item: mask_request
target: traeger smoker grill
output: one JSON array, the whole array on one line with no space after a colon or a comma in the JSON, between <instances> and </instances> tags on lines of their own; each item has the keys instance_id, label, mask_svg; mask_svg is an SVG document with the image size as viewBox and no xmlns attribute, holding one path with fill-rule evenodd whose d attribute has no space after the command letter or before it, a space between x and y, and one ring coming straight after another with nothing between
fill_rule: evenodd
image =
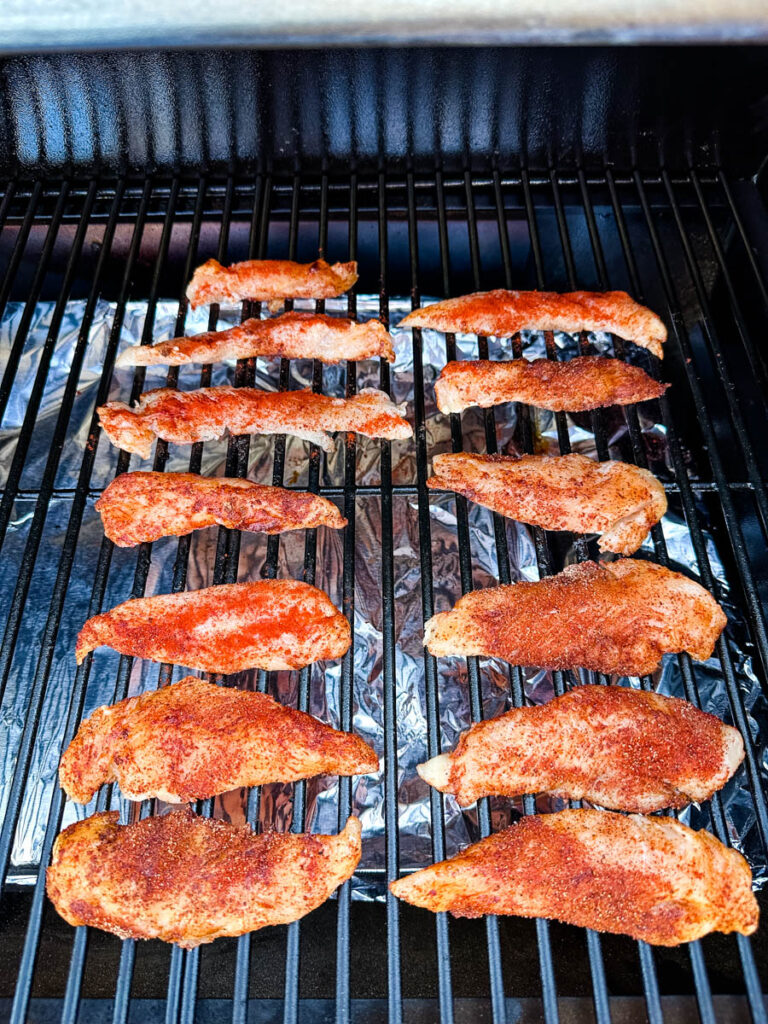
<instances>
[{"instance_id":1,"label":"traeger smoker grill","mask_svg":"<svg viewBox=\"0 0 768 1024\"><path fill-rule=\"evenodd\" d=\"M550 675L484 662L432 658L420 647L424 620L474 586L549 573L596 552L594 545L518 526L425 486L432 455L445 450L586 451L651 466L665 483L671 511L646 550L649 557L696 576L727 606L731 622L710 664L668 658L660 684L738 725L747 746L745 765L723 793L683 819L745 849L759 881L766 878L767 547L768 212L762 167L768 154L768 51L759 47L425 47L434 38L489 42L595 41L766 38L764 12L734 7L728 24L657 19L635 25L491 20L480 4L477 21L388 23L369 10L354 22L356 48L288 49L291 43L339 43L331 28L254 26L252 10L237 27L189 28L188 12L156 11L153 45L248 43L250 49L115 50L148 41L140 19L118 26L111 11L91 12L78 36L76 12L11 11L0 72L2 325L0 541L3 545L1 683L2 707L0 1018L16 1022L337 1021L766 1021L768 923L751 939L717 936L671 951L541 921L436 919L385 896L385 882L504 825L536 802L485 801L465 814L416 779L413 764L448 748L468 722L579 683L579 674ZM318 582L354 623L355 649L339 665L238 679L372 740L383 757L383 773L367 780L327 780L226 796L199 809L268 827L335 830L352 808L363 817L365 854L356 878L302 923L184 951L65 926L44 897L44 872L56 833L76 814L55 784L59 752L95 706L171 681L173 671L101 651L75 671L73 638L85 618L130 596L277 574ZM254 256L312 259L319 253L360 262L359 286L327 310L395 322L420 301L488 287L624 289L663 315L671 332L663 364L612 339L514 338L512 342L401 332L396 363L326 368L265 360L227 367L112 372L123 345L216 326L220 310L191 315L182 294L194 266L213 255L225 263ZM278 389L307 384L342 396L373 382L407 402L416 438L395 444L341 437L331 459L295 440L244 438L188 448L158 444L153 467L236 474L319 491L336 501L349 521L347 531L266 538L220 530L120 551L105 540L92 504L111 477L137 464L101 438L94 409L111 395L125 400L158 383L189 388L224 379ZM515 407L438 417L431 382L448 357L518 357L529 342L550 356L610 347L672 383L661 404L565 419ZM126 821L161 809L130 806L105 787L96 806L120 807ZM29 54L39 45L111 47L99 52Z\"/></svg>"}]
</instances>

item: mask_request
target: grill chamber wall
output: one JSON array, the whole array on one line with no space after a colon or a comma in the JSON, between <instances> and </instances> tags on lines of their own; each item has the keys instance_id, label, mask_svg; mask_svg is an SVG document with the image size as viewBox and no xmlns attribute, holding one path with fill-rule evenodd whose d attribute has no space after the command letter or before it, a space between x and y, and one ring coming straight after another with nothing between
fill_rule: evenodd
<instances>
[{"instance_id":1,"label":"grill chamber wall","mask_svg":"<svg viewBox=\"0 0 768 1024\"><path fill-rule=\"evenodd\" d=\"M429 173L437 164L447 170L488 170L494 158L503 169L524 165L533 170L581 166L652 169L662 164L670 169L718 163L739 174L755 174L768 152L768 89L765 82L766 47L457 48L280 50L206 50L43 54L6 58L0 65L0 171L43 174L127 172L148 173L343 171L411 168Z\"/></svg>"}]
</instances>

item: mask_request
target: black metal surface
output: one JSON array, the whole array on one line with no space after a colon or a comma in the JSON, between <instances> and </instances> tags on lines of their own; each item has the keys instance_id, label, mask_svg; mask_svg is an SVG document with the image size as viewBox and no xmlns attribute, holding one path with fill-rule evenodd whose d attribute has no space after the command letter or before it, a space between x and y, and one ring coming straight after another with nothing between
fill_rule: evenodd
<instances>
[{"instance_id":1,"label":"black metal surface","mask_svg":"<svg viewBox=\"0 0 768 1024\"><path fill-rule=\"evenodd\" d=\"M752 184L718 173L619 177L610 171L506 175L495 169L487 179L449 173L279 179L260 174L251 179L36 183L12 181L0 206L0 252L7 255L0 302L21 292L27 299L13 353L20 359L34 305L42 298L87 297L78 341L40 487L22 492L35 506L0 647L2 686L19 671L19 644L30 642L28 624L40 622L35 663L0 830L0 868L5 926L0 929L0 1020L25 1021L389 1020L562 1019L625 1020L637 1011L652 1021L697 1018L765 1021L768 951L763 929L754 939L713 937L673 952L551 924L504 919L465 923L414 911L390 898L377 906L352 903L349 887L303 922L186 953L154 943L140 946L62 924L44 900L44 871L65 807L60 790L51 796L41 867L25 892L5 884L26 778L47 693L85 510L96 495L90 481L100 432L94 416L75 491L56 491L56 476L97 297L115 298L118 304L95 406L106 399L127 300L146 299L148 311L142 341L151 342L156 302L164 295L180 295L176 330L182 333L187 312L182 288L198 260L214 252L224 262L263 254L293 256L305 249L360 259L360 291L379 295L380 319L388 324L390 297L456 294L482 286L627 288L666 316L672 328L663 374L674 386L661 406L675 472L667 491L685 514L703 584L717 590L699 517L705 500L718 531L732 595L745 617L757 673L768 680L766 517L765 393L760 388L767 303L768 217ZM345 452L343 610L353 620L356 497L363 493L380 498L384 714L386 879L399 874L397 685L394 650L397 615L392 503L407 494L417 507L423 618L434 611L425 390L419 331L413 331L416 475L408 484L393 484L390 445L381 443L381 485L358 488L355 483L355 439L347 438ZM42 394L61 323L54 317L0 503L0 530L5 530L35 427L35 396ZM747 740L746 773L761 843L768 845L768 812L730 651L724 639L718 646L733 719ZM31 588L53 497L68 501L69 515L50 592ZM440 752L441 697L434 658L424 651L429 756ZM214 582L237 579L239 535L223 529L218 532ZM92 660L79 667L69 699L62 744L72 738L82 714ZM462 589L472 589L473 573L466 502L456 502ZM102 609L113 547L105 540L94 566L89 615ZM431 793L431 853L440 860L445 850L442 796ZM354 662L350 653L342 664L341 725L351 728ZM627 457L644 466L646 453L636 411L629 408ZM136 552L132 595L144 593L151 562L151 544ZM227 472L246 474L248 437L228 442ZM534 532L541 574L559 569L551 537ZM699 703L698 669L683 655L679 664L688 699ZM185 589L190 540L179 539L172 586ZM483 716L479 665L469 661L472 718ZM499 579L510 579L505 531L495 520ZM303 578L315 579L317 536L307 533ZM122 657L114 684L115 700L126 695L132 659ZM516 707L525 701L520 669L509 668L509 700ZM337 495L339 490L319 487L321 452L311 449L309 488ZM710 802L711 830L728 841L721 800ZM263 575L277 574L281 539L270 537ZM285 439L275 439L273 483L284 480ZM601 457L607 453L605 413L591 419ZM305 789L298 785L291 828L302 829ZM349 813L351 782L339 787L339 825ZM101 242L93 271L84 241L98 229ZM495 828L487 800L479 806L480 835ZM483 419L488 451L497 445L494 412ZM653 528L656 560L667 560L663 533ZM298 706L307 707L310 676L299 677ZM462 420L451 421L454 450L462 448ZM253 380L253 364L238 365L237 383ZM190 470L200 471L202 445L191 448ZM249 819L258 820L259 791L250 795ZM153 464L163 470L168 448L160 443ZM347 367L347 394L355 392L354 366ZM133 398L141 392L144 370L134 374ZM128 468L129 458L115 452L116 472ZM390 367L382 364L380 385L390 387ZM322 366L314 365L313 387L323 385ZM288 363L282 362L278 384L288 386ZM159 682L169 681L169 666L159 667ZM269 690L270 678L262 672L257 685ZM533 446L529 420L524 443ZM569 437L560 423L563 451Z\"/></svg>"},{"instance_id":2,"label":"black metal surface","mask_svg":"<svg viewBox=\"0 0 768 1024\"><path fill-rule=\"evenodd\" d=\"M502 47L493 45L364 49L212 50L38 54L0 59L0 172L10 174L200 173L239 174L338 171L414 170L430 174L438 161L448 171L490 171L494 157L507 168L614 167L647 171L717 164L743 176L757 173L768 149L768 90L765 83L766 47Z\"/></svg>"}]
</instances>

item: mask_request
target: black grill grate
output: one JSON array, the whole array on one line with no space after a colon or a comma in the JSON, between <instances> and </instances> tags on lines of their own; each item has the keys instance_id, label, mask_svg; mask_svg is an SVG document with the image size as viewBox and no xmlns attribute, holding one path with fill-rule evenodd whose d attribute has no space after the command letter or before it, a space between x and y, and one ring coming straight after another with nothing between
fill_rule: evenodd
<instances>
[{"instance_id":1,"label":"black grill grate","mask_svg":"<svg viewBox=\"0 0 768 1024\"><path fill-rule=\"evenodd\" d=\"M318 252L361 260L360 293L378 293L381 322L388 324L390 295L449 295L487 287L624 288L666 314L672 328L663 372L675 385L660 405L675 473L667 492L681 503L704 586L717 589L699 518L704 501L718 527L732 594L744 614L757 673L768 679L766 625L768 500L764 449L766 360L763 341L768 305L768 216L753 185L716 172L678 177L562 176L553 170L549 176L435 177L366 177L237 181L8 182L0 207L0 254L5 260L0 313L12 299L25 302L0 386L0 416L4 416L38 301L55 298L55 309L5 478L0 509L0 543L4 542L19 497L34 505L5 619L0 668L2 697L20 670L18 641L31 621L37 643L21 732L5 763L11 765L0 832L0 877L6 882L27 779L58 654L56 644L92 485L99 431L94 417L75 489L56 486L97 299L114 299L116 310L94 407L106 400L128 299L147 300L143 342L151 341L158 298L179 294L176 333L183 333L187 313L182 288L200 259L215 253L220 260ZM578 997L599 1024L618 1018L617 996L637 995L650 1022L672 1019L667 997L693 994L701 1021L716 1021L722 995L742 994L736 1011L758 1022L767 1020L752 941L742 938L699 942L673 961L642 943L630 947L587 932L586 956L568 947L577 933L538 920L525 932L526 949L512 948L508 923L489 917L480 930L404 909L391 896L359 918L347 883L321 914L322 941L309 921L280 930L284 978L276 981L252 936L189 953L111 940L85 929L62 930L44 900L44 872L32 865L30 887L5 886L11 923L1 951L9 980L0 1009L11 1020L115 1021L422 1020L517 1019L532 999L532 1019L559 1020L567 997ZM394 501L405 494L417 505L423 618L434 608L425 388L419 331L413 331L415 478L394 483L390 445L381 444L380 485L357 487L355 438L346 439L343 488L321 486L321 451L311 448L308 488L340 498L347 520L341 588L344 613L354 622L356 496L376 495L381 507L382 660L387 881L399 873ZM41 479L32 487L23 474L67 301L85 298L81 327ZM722 638L718 649L734 720L747 741L746 771L762 845L768 849L768 812L760 781L759 742L753 744L729 646ZM53 498L67 500L69 512L49 590L32 587ZM428 756L441 750L441 701L435 660L424 652ZM237 579L240 534L219 530L213 582ZM63 744L74 735L84 709L91 658L79 668L67 700ZM467 503L456 500L461 588L472 589L473 572ZM89 615L104 606L113 548L104 539L93 573ZM353 725L354 662L351 650L341 664L340 727ZM441 860L447 849L441 796L430 796L432 855ZM65 809L58 789L52 791L41 861L46 864ZM629 408L627 456L645 466L646 451L636 410ZM146 543L137 550L131 597L145 592L153 553ZM226 472L245 475L249 452L248 437L229 440ZM494 523L499 580L510 580L507 533L498 516ZM472 718L483 717L480 665L470 658L468 676ZM533 534L541 574L560 569L545 533ZM190 538L181 538L174 566L173 589L186 588ZM679 663L688 699L700 704L698 671L684 655ZM597 411L591 421L600 458L609 457L606 415ZM315 580L317 534L307 532L303 579ZM123 656L114 682L115 700L127 695L132 662ZM305 785L295 786L292 828L302 830L306 808ZM509 702L518 706L525 700L520 668L509 669ZM724 840L729 832L720 799L711 801L711 828ZM280 537L269 537L263 575L278 573ZM340 781L338 823L345 821L352 803L352 780ZM285 440L274 444L273 483L285 481ZM497 449L494 412L483 414L487 451ZM517 983L520 956L536 963L533 982ZM534 450L530 410L521 410L523 445ZM298 707L308 708L310 674L299 673ZM488 800L479 805L480 834L494 827ZM453 450L463 448L461 416L450 418ZM254 364L246 360L237 366L236 383L253 382ZM652 535L658 562L668 559L662 530ZM148 973L165 994L161 1000L145 998ZM413 950L435 944L428 972ZM562 452L569 449L568 432L562 415L556 423ZM200 472L204 446L194 445L188 468ZM169 451L159 442L153 468L163 471ZM145 380L142 367L135 372L131 398L138 398ZM258 820L260 793L249 797L249 820ZM390 391L390 366L382 363L379 385ZM117 473L129 468L129 456L114 453ZM282 360L278 386L289 386L289 365ZM347 395L356 388L355 366L347 367ZM322 366L314 364L312 387L323 385ZM557 674L555 688L563 693L569 677ZM447 337L447 357L456 355L455 338ZM161 667L159 683L170 681L170 666ZM178 370L169 370L168 387L178 384ZM488 341L479 338L479 355L488 356Z\"/></svg>"}]
</instances>

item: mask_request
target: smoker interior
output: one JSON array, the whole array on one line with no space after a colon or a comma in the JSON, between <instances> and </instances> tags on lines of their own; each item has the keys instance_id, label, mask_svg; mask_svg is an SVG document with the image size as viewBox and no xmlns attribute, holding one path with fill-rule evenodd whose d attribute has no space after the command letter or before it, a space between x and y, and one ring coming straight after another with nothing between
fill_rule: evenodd
<instances>
[{"instance_id":1,"label":"smoker interior","mask_svg":"<svg viewBox=\"0 0 768 1024\"><path fill-rule=\"evenodd\" d=\"M547 171L377 172L209 177L9 178L0 205L0 254L4 269L0 309L19 303L20 316L0 387L0 411L5 414L37 302L57 303L37 364L23 422L11 437L0 506L0 538L4 543L4 635L0 656L3 715L11 724L0 832L3 923L0 933L0 1018L16 1021L349 1021L766 1020L768 949L765 925L753 938L714 936L681 949L662 949L552 923L514 919L452 920L387 901L352 901L349 887L303 921L186 952L154 942L138 944L62 923L44 897L44 870L65 809L62 794L52 783L40 864L11 861L30 765L37 765L40 717L59 684L58 664L73 655L63 642L80 623L70 621L72 574L87 575L90 615L105 607L114 547L104 539L95 561L83 566L77 549L99 491L91 480L97 450L107 445L93 417L74 489L58 483L97 297L117 303L101 380L90 393L93 409L108 397L121 326L128 301L147 301L142 341L151 342L157 300L177 297L179 334L187 313L183 290L192 268L211 255L226 263L252 256L359 260L361 281L348 300L349 316L356 313L356 294L376 294L385 325L393 297L448 296L483 287L624 288L663 315L671 330L661 373L673 386L660 408L673 463L667 499L689 527L700 580L718 596L725 585L714 576L701 523L705 518L723 560L729 600L739 609L755 671L765 684L768 666L764 613L768 582L765 417L768 216L757 184L709 164L683 172L587 170L577 166ZM344 487L324 487L320 451L307 449L309 487L336 500L350 523L343 538L342 607L351 619L355 600L355 517L364 498L380 505L381 652L376 666L383 680L383 726L385 854L379 882L399 875L398 803L408 796L397 766L400 683L395 668L400 559L392 508L409 503L420 554L421 615L428 619L434 606L426 404L433 383L424 374L419 331L413 331L413 459L410 479L394 473L390 445L382 442L378 483L357 488L355 438L344 440ZM741 727L749 753L740 777L754 799L756 836L766 852L768 817L758 769L766 737L750 735L730 649L723 639L716 649L728 686L727 718ZM84 299L78 340L54 425L36 419L67 302ZM439 753L444 715L436 664L425 651L423 672L428 754ZM58 738L63 746L77 730L91 679L90 656L64 696ZM456 499L457 573L465 591L475 580L466 501ZM241 537L221 528L215 546L214 582L237 580ZM635 408L627 407L622 457L644 466L649 455ZM341 669L340 725L348 730L360 687L348 654ZM561 539L534 531L540 573L559 572L566 547ZM433 791L424 843L439 860L445 851L442 799ZM153 560L150 544L131 551L132 585L116 600L143 594ZM473 719L483 717L483 665L470 658L466 673ZM233 438L228 443L227 472L244 476L248 468L249 438ZM678 659L686 695L698 704L702 669L685 656ZM606 456L613 422L605 410L589 418L600 454ZM176 540L173 587L185 589L190 538ZM42 432L48 455L42 476L31 481L23 470ZM315 530L306 534L304 579L315 580L319 547ZM496 521L498 580L510 577L506 532ZM535 442L533 411L520 410L519 444L530 451ZM114 677L115 699L128 693L132 659L120 658ZM710 829L727 841L725 816L717 795L708 807ZM300 829L306 813L306 786L294 786L292 827ZM268 578L278 571L281 538L272 537L261 572ZM274 440L273 483L285 482L285 439ZM482 416L487 451L496 450L499 411ZM521 671L509 669L509 706L525 700ZM499 817L484 800L478 812L478 834L498 826ZM343 823L351 803L351 781L340 780L337 819ZM297 673L297 707L309 706L310 674ZM451 417L452 447L463 448L462 416ZM654 558L666 563L663 532L653 530ZM112 450L113 473L129 469L129 456ZM188 467L199 472L204 451L191 447ZM163 470L169 449L159 442L153 468ZM259 820L259 793L254 790L248 804L251 821ZM254 365L237 367L238 384L253 380ZM289 368L284 360L273 383L286 388ZM356 367L346 367L347 394L356 389ZM156 685L170 680L169 666L155 667ZM382 364L379 384L390 391L391 368ZM142 391L143 369L133 376L132 399ZM555 683L564 689L579 680L566 672ZM51 782L59 749L44 762ZM635 353L641 365L658 375L650 357ZM323 387L322 366L314 365L313 385ZM255 684L270 691L272 678L262 673ZM580 558L594 554L594 546L579 545ZM561 451L569 436L559 422ZM448 335L446 359L457 350ZM116 797L105 789L100 807Z\"/></svg>"}]
</instances>

